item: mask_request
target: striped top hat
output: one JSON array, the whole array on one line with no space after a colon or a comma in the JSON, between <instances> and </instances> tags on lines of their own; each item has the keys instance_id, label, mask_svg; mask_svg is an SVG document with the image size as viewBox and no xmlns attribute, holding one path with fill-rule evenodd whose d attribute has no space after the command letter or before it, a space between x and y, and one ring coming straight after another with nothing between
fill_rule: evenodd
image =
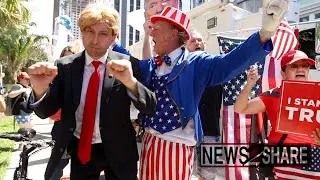
<instances>
[{"instance_id":1,"label":"striped top hat","mask_svg":"<svg viewBox=\"0 0 320 180\"><path fill-rule=\"evenodd\" d=\"M190 35L188 31L188 29L187 31L190 22L190 18L184 13L178 9L175 8L170 6L167 6L159 15L155 15L151 17L151 21L153 24L160 20L165 21L175 26L181 31L185 33L185 39L189 41Z\"/></svg>"}]
</instances>

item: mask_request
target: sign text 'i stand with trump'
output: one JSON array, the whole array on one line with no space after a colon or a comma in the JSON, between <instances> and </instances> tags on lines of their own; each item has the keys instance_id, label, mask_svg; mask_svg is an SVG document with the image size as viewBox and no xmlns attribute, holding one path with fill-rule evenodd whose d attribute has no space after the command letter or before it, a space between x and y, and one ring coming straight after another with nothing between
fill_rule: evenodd
<instances>
[{"instance_id":1,"label":"sign text 'i stand with trump'","mask_svg":"<svg viewBox=\"0 0 320 180\"><path fill-rule=\"evenodd\" d=\"M284 133L289 133L308 136L313 136L313 132L316 128L320 128L320 82L304 82L298 81L283 81L282 85L281 96L280 111L278 120L277 125L277 131Z\"/></svg>"}]
</instances>

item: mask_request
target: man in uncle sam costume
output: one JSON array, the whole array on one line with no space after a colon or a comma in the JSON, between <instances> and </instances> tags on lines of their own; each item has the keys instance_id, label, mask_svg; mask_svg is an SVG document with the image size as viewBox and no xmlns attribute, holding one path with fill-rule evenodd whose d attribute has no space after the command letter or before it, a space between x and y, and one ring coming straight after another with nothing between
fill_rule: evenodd
<instances>
[{"instance_id":1,"label":"man in uncle sam costume","mask_svg":"<svg viewBox=\"0 0 320 180\"><path fill-rule=\"evenodd\" d=\"M288 2L283 0L265 0L263 3L264 10L261 30L253 34L243 43L234 50L227 54L219 56L211 55L201 51L192 53L188 52L183 46L190 36L187 30L190 22L189 18L186 14L175 8L167 6L160 15L155 15L150 18L153 25L151 33L154 43L154 49L158 57L140 61L138 62L143 76L145 85L155 92L157 99L157 103L156 112L153 116L141 115L146 131L144 138L140 162L140 180L161 179L171 179L175 178L184 179L190 179L193 165L193 149L197 142L200 142L203 136L201 124L198 114L197 109L202 93L206 87L217 85L226 82L242 72L257 61L262 60L273 48L270 38L275 32L284 16L287 11L288 6Z\"/></svg>"}]
</instances>

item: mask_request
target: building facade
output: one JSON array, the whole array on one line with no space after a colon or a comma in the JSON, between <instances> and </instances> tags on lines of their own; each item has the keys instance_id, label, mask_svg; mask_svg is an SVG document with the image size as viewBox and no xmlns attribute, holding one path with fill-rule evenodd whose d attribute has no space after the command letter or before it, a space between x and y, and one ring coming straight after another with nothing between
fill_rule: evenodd
<instances>
[{"instance_id":1,"label":"building facade","mask_svg":"<svg viewBox=\"0 0 320 180\"><path fill-rule=\"evenodd\" d=\"M110 7L114 7L113 0L59 0L58 9L58 13L54 14L59 16L64 15L66 15L70 17L72 24L71 32L74 37L72 38L75 39L79 39L81 38L81 34L80 29L77 24L77 21L81 12L86 6L86 5L90 3L97 2L101 3L106 4ZM56 5L55 8L57 8Z\"/></svg>"},{"instance_id":2,"label":"building facade","mask_svg":"<svg viewBox=\"0 0 320 180\"><path fill-rule=\"evenodd\" d=\"M121 30L127 33L126 34L126 35L121 37L121 41L124 46L129 46L139 41L140 41L141 33L140 31L134 28L131 25L130 26L126 20L126 28L121 27L123 28ZM127 12L129 13L137 10L144 9L144 0L126 0L129 2L127 3L128 7L127 6L128 11ZM124 15L127 16L127 15L128 14ZM122 39L124 38L125 40ZM117 0L119 1L121 0ZM142 16L141 18L143 18Z\"/></svg>"},{"instance_id":3,"label":"building facade","mask_svg":"<svg viewBox=\"0 0 320 180\"><path fill-rule=\"evenodd\" d=\"M54 5L53 20L57 17L62 15L66 15L70 17L72 24L71 31L73 35L73 38L69 37L69 42L77 39L81 39L81 34L80 29L77 24L77 21L79 17L80 12L85 8L87 4L95 2L103 3L112 8L114 8L119 12L121 20L120 21L120 26L119 39L124 46L132 45L134 43L140 40L140 32L132 27L127 22L127 17L128 13L139 9L144 8L144 0L54 0Z\"/></svg>"},{"instance_id":4,"label":"building facade","mask_svg":"<svg viewBox=\"0 0 320 180\"><path fill-rule=\"evenodd\" d=\"M52 26L53 24L51 20L52 20L53 7L54 1L52 0L42 1L44 0L28 0L27 2L27 6L29 10L31 13L31 25L32 23L31 29L34 34L47 36L50 38L52 34Z\"/></svg>"},{"instance_id":5,"label":"building facade","mask_svg":"<svg viewBox=\"0 0 320 180\"><path fill-rule=\"evenodd\" d=\"M300 15L299 13L300 18L299 21L302 22L318 20L320 20L320 1L318 0L300 0L300 7L301 5L300 11Z\"/></svg>"}]
</instances>

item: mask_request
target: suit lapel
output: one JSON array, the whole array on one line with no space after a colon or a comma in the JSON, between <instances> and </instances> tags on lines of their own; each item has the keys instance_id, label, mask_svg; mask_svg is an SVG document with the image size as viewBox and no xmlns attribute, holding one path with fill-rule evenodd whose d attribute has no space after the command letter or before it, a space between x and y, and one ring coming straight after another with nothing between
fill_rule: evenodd
<instances>
[{"instance_id":1,"label":"suit lapel","mask_svg":"<svg viewBox=\"0 0 320 180\"><path fill-rule=\"evenodd\" d=\"M109 99L109 95L110 96L113 84L114 84L115 78L112 77L111 79L109 76L107 70L105 70L104 77L103 85L102 90L101 101L101 105L106 105ZM108 55L106 63L110 60L110 58Z\"/></svg>"},{"instance_id":2,"label":"suit lapel","mask_svg":"<svg viewBox=\"0 0 320 180\"><path fill-rule=\"evenodd\" d=\"M72 97L74 109L76 110L79 105L81 96L82 87L83 77L85 62L85 54L83 51L82 55L74 60L71 66L71 79L72 77L71 85L73 93L72 92L73 97L73 99Z\"/></svg>"},{"instance_id":3,"label":"suit lapel","mask_svg":"<svg viewBox=\"0 0 320 180\"><path fill-rule=\"evenodd\" d=\"M188 62L184 59L187 57L188 53L185 49L183 49L183 53L182 54L179 58L177 63L174 67L170 74L168 79L168 83L171 82L177 78L182 71L186 66Z\"/></svg>"}]
</instances>

